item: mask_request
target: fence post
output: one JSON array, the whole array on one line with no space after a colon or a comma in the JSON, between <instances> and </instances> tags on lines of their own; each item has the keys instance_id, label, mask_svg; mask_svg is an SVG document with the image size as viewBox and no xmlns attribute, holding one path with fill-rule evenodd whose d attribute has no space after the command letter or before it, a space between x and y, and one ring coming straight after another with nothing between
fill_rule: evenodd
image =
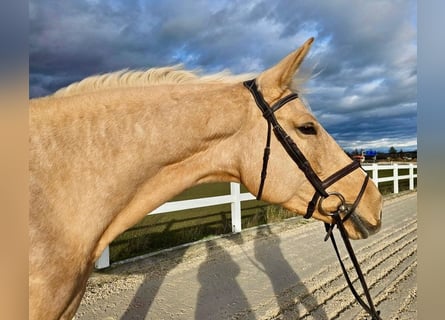
<instances>
[{"instance_id":1,"label":"fence post","mask_svg":"<svg viewBox=\"0 0 445 320\"><path fill-rule=\"evenodd\" d=\"M231 206L231 211L232 231L233 233L240 232L241 232L241 211L240 190L240 184L238 183L231 182L230 185L230 191L232 199Z\"/></svg>"},{"instance_id":2,"label":"fence post","mask_svg":"<svg viewBox=\"0 0 445 320\"><path fill-rule=\"evenodd\" d=\"M101 269L106 268L110 266L109 253L109 246L107 246L97 261L96 260L95 267L97 269Z\"/></svg>"},{"instance_id":3,"label":"fence post","mask_svg":"<svg viewBox=\"0 0 445 320\"><path fill-rule=\"evenodd\" d=\"M414 167L413 163L410 163L409 166L409 188L410 190L414 190Z\"/></svg>"},{"instance_id":4,"label":"fence post","mask_svg":"<svg viewBox=\"0 0 445 320\"><path fill-rule=\"evenodd\" d=\"M378 165L377 163L373 163L372 166L372 179L376 186L378 187L378 182L379 184L378 178L378 174L379 168L378 170Z\"/></svg>"},{"instance_id":5,"label":"fence post","mask_svg":"<svg viewBox=\"0 0 445 320\"><path fill-rule=\"evenodd\" d=\"M399 193L399 182L398 169L398 165L399 164L395 163L392 165L394 166L393 170L393 174L394 192L395 194Z\"/></svg>"}]
</instances>

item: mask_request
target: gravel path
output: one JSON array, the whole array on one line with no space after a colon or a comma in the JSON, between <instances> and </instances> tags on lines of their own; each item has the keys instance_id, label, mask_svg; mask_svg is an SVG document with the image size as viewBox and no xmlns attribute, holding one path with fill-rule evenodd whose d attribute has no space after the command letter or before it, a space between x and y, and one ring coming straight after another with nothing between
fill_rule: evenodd
<instances>
[{"instance_id":1,"label":"gravel path","mask_svg":"<svg viewBox=\"0 0 445 320\"><path fill-rule=\"evenodd\" d=\"M318 221L302 224L302 219L296 218L281 223L250 229L239 234L210 240L157 254L135 262L115 266L104 272L94 273L88 283L87 291L75 319L125 320L134 319L285 319L366 319L365 315L352 296L343 277L330 242L323 242L324 225ZM417 256L417 192L412 192L395 197L386 198L383 213L383 226L381 232L366 240L352 242L375 303L384 319L417 319L417 285L416 278ZM351 266L349 259L345 259L347 265Z\"/></svg>"}]
</instances>

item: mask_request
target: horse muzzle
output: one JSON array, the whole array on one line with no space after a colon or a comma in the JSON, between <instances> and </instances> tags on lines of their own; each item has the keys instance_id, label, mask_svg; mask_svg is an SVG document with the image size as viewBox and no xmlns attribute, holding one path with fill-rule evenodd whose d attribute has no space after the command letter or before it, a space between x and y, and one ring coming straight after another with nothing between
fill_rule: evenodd
<instances>
[{"instance_id":1,"label":"horse muzzle","mask_svg":"<svg viewBox=\"0 0 445 320\"><path fill-rule=\"evenodd\" d=\"M379 231L381 227L381 218L382 214L381 207L378 219L377 218L373 224L362 216L358 207L361 196L357 197L356 201L352 204L346 203L345 197L340 192L330 192L328 197L321 197L318 203L318 211L323 215L332 217L334 223L340 221L346 225L349 230L348 235L351 239L365 239Z\"/></svg>"},{"instance_id":2,"label":"horse muzzle","mask_svg":"<svg viewBox=\"0 0 445 320\"><path fill-rule=\"evenodd\" d=\"M351 236L353 235L348 233L352 239L365 239L379 231L381 227L381 219L379 219L377 223L376 224L372 224L365 220L357 213L352 213L354 214L351 214L348 220L353 226L353 227L356 232L357 236ZM380 213L380 217L381 217L381 211Z\"/></svg>"}]
</instances>

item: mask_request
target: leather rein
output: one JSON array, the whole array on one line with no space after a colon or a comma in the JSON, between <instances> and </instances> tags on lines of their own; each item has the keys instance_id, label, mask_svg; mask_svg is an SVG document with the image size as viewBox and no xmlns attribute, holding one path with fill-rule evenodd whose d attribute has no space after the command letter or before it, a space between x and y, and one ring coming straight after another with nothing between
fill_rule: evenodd
<instances>
[{"instance_id":1,"label":"leather rein","mask_svg":"<svg viewBox=\"0 0 445 320\"><path fill-rule=\"evenodd\" d=\"M372 320L381 320L379 311L376 311L362 272L354 252L343 223L354 214L357 207L363 195L369 180L369 175L366 176L356 199L352 205L346 203L344 196L338 192L327 192L327 188L350 173L359 168L363 169L358 161L354 161L336 172L324 180L321 180L311 166L309 162L293 140L286 132L279 123L274 113L286 104L291 101L298 98L298 93L292 93L286 96L271 106L266 101L257 87L255 78L244 82L244 86L249 90L267 122L268 126L266 145L263 156L263 163L259 188L256 199L261 200L265 182L267 175L268 162L270 153L271 135L272 130L278 140L291 158L305 175L316 191L308 204L307 211L303 218L310 219L318 203L318 208L321 213L332 217L333 222L331 224L325 223L326 233L325 241L330 238L341 266L344 275L351 291L356 299L363 308L372 318ZM346 248L353 264L367 300L368 304L365 303L355 289L342 260L334 237L333 230L336 225L339 230ZM326 212L322 205L324 200L331 195L339 198L341 203L335 212Z\"/></svg>"}]
</instances>

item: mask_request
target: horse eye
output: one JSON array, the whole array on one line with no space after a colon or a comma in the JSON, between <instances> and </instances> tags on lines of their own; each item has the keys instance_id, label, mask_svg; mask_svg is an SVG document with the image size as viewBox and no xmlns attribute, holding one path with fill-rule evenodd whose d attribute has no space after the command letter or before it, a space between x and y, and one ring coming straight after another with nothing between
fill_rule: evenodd
<instances>
[{"instance_id":1,"label":"horse eye","mask_svg":"<svg viewBox=\"0 0 445 320\"><path fill-rule=\"evenodd\" d=\"M300 132L306 135L316 135L316 130L313 124L311 123L307 123L297 128Z\"/></svg>"}]
</instances>

